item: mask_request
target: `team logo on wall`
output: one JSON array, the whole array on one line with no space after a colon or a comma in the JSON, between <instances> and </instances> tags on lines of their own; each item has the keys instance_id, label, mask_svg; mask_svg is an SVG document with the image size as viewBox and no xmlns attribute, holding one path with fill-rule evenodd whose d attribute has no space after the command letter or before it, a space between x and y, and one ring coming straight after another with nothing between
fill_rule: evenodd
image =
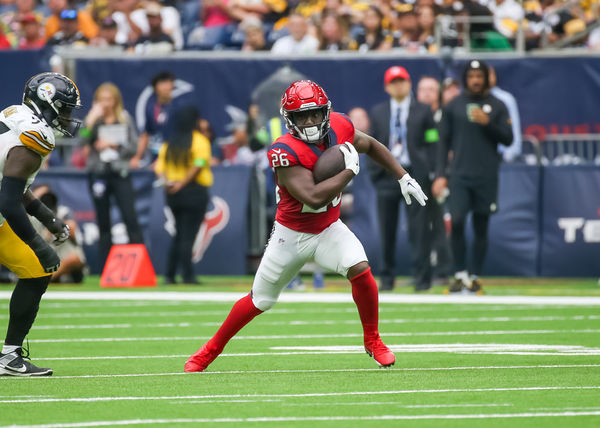
<instances>
[{"instance_id":1,"label":"team logo on wall","mask_svg":"<svg viewBox=\"0 0 600 428\"><path fill-rule=\"evenodd\" d=\"M229 222L230 216L230 210L226 201L220 197L214 196L211 199L213 208L206 213L204 220L197 235L193 246L192 261L195 263L199 262L203 257L206 251L210 245L214 236L223 230Z\"/></svg>"}]
</instances>

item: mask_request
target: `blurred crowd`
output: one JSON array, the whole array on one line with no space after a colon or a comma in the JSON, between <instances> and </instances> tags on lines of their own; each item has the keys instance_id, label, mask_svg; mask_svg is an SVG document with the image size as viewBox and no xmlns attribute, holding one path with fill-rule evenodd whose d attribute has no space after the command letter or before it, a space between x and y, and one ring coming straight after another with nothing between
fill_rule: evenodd
<instances>
[{"instance_id":1,"label":"blurred crowd","mask_svg":"<svg viewBox=\"0 0 600 428\"><path fill-rule=\"evenodd\" d=\"M473 50L515 50L521 22L525 49L545 47L587 47L600 50L600 29L598 25L598 1L534 0L483 0L475 1L421 0L95 0L0 0L0 49L40 49L50 46L94 47L140 53L166 53L179 50L219 50L268 51L282 55L306 54L321 51L405 51L413 53L437 53L442 46L463 47Z\"/></svg>"}]
</instances>

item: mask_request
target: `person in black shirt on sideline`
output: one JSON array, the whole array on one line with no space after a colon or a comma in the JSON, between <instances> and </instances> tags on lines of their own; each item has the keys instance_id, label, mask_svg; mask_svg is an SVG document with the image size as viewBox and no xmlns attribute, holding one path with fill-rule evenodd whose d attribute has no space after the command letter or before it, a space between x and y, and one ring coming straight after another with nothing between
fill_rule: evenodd
<instances>
[{"instance_id":1,"label":"person in black shirt on sideline","mask_svg":"<svg viewBox=\"0 0 600 428\"><path fill-rule=\"evenodd\" d=\"M497 149L499 144L510 145L513 138L510 120L507 109L501 101L490 94L488 66L480 60L470 60L464 70L463 79L464 91L447 105L443 112L440 130L440 141L435 180L432 187L432 194L437 198L442 196L448 186L446 175L446 167L449 157L449 151L453 152L449 175L451 179L449 185L450 194L449 205L452 222L451 240L455 269L455 277L449 288L449 292L458 292L464 288L469 291L481 293L481 284L477 276L481 274L486 254L488 227L490 215L497 211L498 173L501 160ZM473 256L471 269L467 271L465 229L466 216L471 211L474 231Z\"/></svg>"}]
</instances>

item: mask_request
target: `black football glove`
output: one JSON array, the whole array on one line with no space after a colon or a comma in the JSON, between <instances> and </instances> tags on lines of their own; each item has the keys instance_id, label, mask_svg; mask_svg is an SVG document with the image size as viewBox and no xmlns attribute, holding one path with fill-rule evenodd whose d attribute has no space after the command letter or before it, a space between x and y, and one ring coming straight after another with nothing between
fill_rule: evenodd
<instances>
[{"instance_id":1,"label":"black football glove","mask_svg":"<svg viewBox=\"0 0 600 428\"><path fill-rule=\"evenodd\" d=\"M44 241L42 237L36 234L36 235L28 244L32 250L33 250L45 271L47 273L51 273L57 271L60 264L60 260L56 252Z\"/></svg>"},{"instance_id":2,"label":"black football glove","mask_svg":"<svg viewBox=\"0 0 600 428\"><path fill-rule=\"evenodd\" d=\"M47 229L55 236L54 244L59 245L65 242L69 238L70 234L70 228L65 222L58 218L53 218L53 220L46 225Z\"/></svg>"}]
</instances>

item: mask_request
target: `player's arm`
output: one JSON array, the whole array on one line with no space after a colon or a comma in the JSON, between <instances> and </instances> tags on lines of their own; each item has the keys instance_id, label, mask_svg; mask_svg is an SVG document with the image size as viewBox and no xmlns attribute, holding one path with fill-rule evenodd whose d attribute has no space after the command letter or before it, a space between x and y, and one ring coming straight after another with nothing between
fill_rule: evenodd
<instances>
[{"instance_id":1,"label":"player's arm","mask_svg":"<svg viewBox=\"0 0 600 428\"><path fill-rule=\"evenodd\" d=\"M313 209L318 209L328 205L336 196L338 196L355 175L351 170L347 169L332 177L317 184L315 184L312 171L300 165L286 167L279 167L275 169L278 179L279 184L285 187L292 196L297 200Z\"/></svg>"},{"instance_id":2,"label":"player's arm","mask_svg":"<svg viewBox=\"0 0 600 428\"><path fill-rule=\"evenodd\" d=\"M56 217L55 213L43 203L33 195L32 191L28 189L23 196L23 204L28 214L38 219L55 237L55 244L61 244L69 238L70 234L70 226L61 219Z\"/></svg>"},{"instance_id":3,"label":"player's arm","mask_svg":"<svg viewBox=\"0 0 600 428\"><path fill-rule=\"evenodd\" d=\"M17 236L28 245L34 251L45 271L49 273L57 270L61 262L55 252L34 229L29 220L23 202L23 197L28 177L40 168L42 158L38 154L25 147L18 146L11 149L8 154L5 162L0 190L0 212L5 218Z\"/></svg>"},{"instance_id":4,"label":"player's arm","mask_svg":"<svg viewBox=\"0 0 600 428\"><path fill-rule=\"evenodd\" d=\"M407 204L410 205L412 202L411 197L416 199L420 205L424 206L425 202L428 198L423 192L420 186L406 171L396 160L387 147L372 137L356 129L354 139L354 146L359 153L365 153L375 161L395 176L398 180L403 195Z\"/></svg>"}]
</instances>

